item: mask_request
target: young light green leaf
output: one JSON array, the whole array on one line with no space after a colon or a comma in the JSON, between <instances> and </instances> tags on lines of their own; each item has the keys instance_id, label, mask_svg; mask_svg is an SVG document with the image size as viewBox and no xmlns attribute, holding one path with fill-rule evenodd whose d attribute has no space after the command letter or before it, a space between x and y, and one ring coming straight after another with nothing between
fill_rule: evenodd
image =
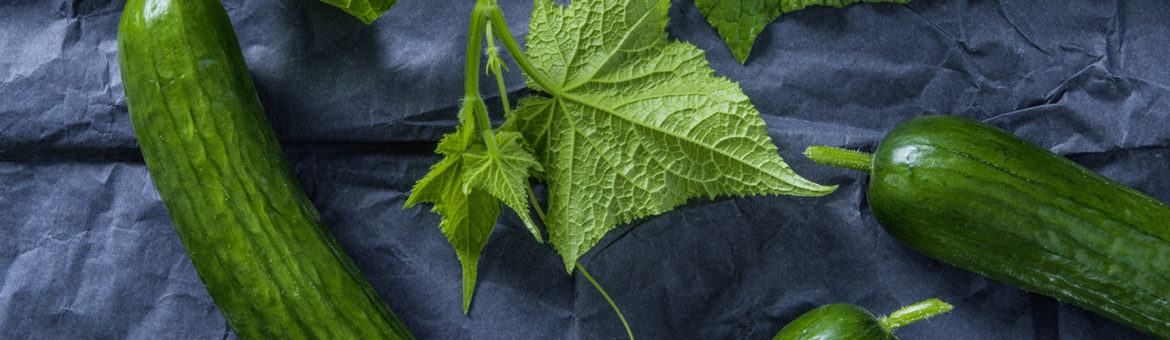
<instances>
[{"instance_id":1,"label":"young light green leaf","mask_svg":"<svg viewBox=\"0 0 1170 340\"><path fill-rule=\"evenodd\" d=\"M687 43L668 41L665 28L670 0L577 0L563 8L547 0L537 0L531 20L527 54L550 88L541 88L530 74L529 85L552 95L525 98L500 129L521 132L544 167L549 190L546 226L550 239L570 272L578 258L595 245L606 232L633 219L665 212L692 198L725 195L778 194L816 196L831 192L835 187L822 186L798 176L783 162L765 130L764 122L737 84L714 75L699 49Z\"/></svg>"},{"instance_id":2,"label":"young light green leaf","mask_svg":"<svg viewBox=\"0 0 1170 340\"><path fill-rule=\"evenodd\" d=\"M493 229L500 210L500 201L488 193L480 189L473 188L465 190L465 172L467 167L464 163L463 152L473 146L472 134L460 127L453 133L445 135L438 148L438 152L445 155L443 159L432 167L430 173L416 183L404 208L409 208L419 203L426 202L434 203L432 211L442 215L440 229L454 248L462 266L463 276L463 303L464 313L468 311L476 280L478 259Z\"/></svg>"},{"instance_id":3,"label":"young light green leaf","mask_svg":"<svg viewBox=\"0 0 1170 340\"><path fill-rule=\"evenodd\" d=\"M369 24L380 16L397 2L397 0L321 0L322 2L333 5L344 10L367 24Z\"/></svg>"},{"instance_id":4,"label":"young light green leaf","mask_svg":"<svg viewBox=\"0 0 1170 340\"><path fill-rule=\"evenodd\" d=\"M502 201L519 215L525 225L533 234L539 242L543 242L543 238L530 216L526 198L529 174L533 171L539 172L543 170L535 157L524 148L522 137L519 133L502 131L495 136L496 150L491 150L483 144L472 145L463 155L466 168L464 172L464 191L482 190Z\"/></svg>"},{"instance_id":5,"label":"young light green leaf","mask_svg":"<svg viewBox=\"0 0 1170 340\"><path fill-rule=\"evenodd\" d=\"M735 57L740 63L744 63L750 52L757 36L762 31L781 14L802 9L808 6L831 6L839 8L857 2L885 2L906 3L910 0L721 0L694 0L700 12L724 39Z\"/></svg>"}]
</instances>

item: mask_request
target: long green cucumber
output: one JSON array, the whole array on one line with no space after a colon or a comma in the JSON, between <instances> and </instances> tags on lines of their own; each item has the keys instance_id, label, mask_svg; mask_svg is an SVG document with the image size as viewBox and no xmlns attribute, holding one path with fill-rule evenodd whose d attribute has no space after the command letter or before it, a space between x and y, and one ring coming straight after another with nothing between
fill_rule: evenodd
<instances>
[{"instance_id":1,"label":"long green cucumber","mask_svg":"<svg viewBox=\"0 0 1170 340\"><path fill-rule=\"evenodd\" d=\"M413 337L405 326L390 310L338 244L298 184L262 108L226 12L218 0L128 0L121 18L117 40L120 68L132 124L150 174L197 273L229 325L240 338L263 339L392 339Z\"/></svg>"},{"instance_id":2,"label":"long green cucumber","mask_svg":"<svg viewBox=\"0 0 1170 340\"><path fill-rule=\"evenodd\" d=\"M892 331L903 326L950 311L953 306L937 299L930 299L900 309L887 316L877 317L860 306L846 303L837 303L820 306L800 316L785 326L772 340L897 340Z\"/></svg>"},{"instance_id":3,"label":"long green cucumber","mask_svg":"<svg viewBox=\"0 0 1170 340\"><path fill-rule=\"evenodd\" d=\"M815 161L871 171L867 194L872 211L883 228L901 242L926 255L1001 282L1069 302L1152 335L1170 338L1170 206L1147 195L1104 177L1076 163L1000 129L978 121L952 116L926 116L903 123L888 134L879 144L870 164L864 155L840 156L846 150L810 148L806 153Z\"/></svg>"}]
</instances>

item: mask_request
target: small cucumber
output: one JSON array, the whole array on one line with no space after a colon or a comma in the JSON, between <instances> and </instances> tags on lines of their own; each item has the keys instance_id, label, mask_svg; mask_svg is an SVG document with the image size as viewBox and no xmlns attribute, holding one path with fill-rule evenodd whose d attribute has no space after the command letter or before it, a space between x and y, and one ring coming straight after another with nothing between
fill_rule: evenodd
<instances>
[{"instance_id":1,"label":"small cucumber","mask_svg":"<svg viewBox=\"0 0 1170 340\"><path fill-rule=\"evenodd\" d=\"M845 303L828 304L817 308L802 315L785 326L772 340L896 340L892 330L911 323L950 311L954 307L937 299L930 299L901 309L879 319L868 311L856 305Z\"/></svg>"},{"instance_id":2,"label":"small cucumber","mask_svg":"<svg viewBox=\"0 0 1170 340\"><path fill-rule=\"evenodd\" d=\"M951 116L927 116L908 121L895 128L879 144L874 156L834 148L812 147L805 154L819 163L870 171L867 197L874 215L883 228L901 242L926 255L1001 282L1072 303L1152 335L1170 337L1170 207L1148 195L1108 179L1069 160L1000 129L974 120Z\"/></svg>"},{"instance_id":3,"label":"small cucumber","mask_svg":"<svg viewBox=\"0 0 1170 340\"><path fill-rule=\"evenodd\" d=\"M199 277L236 335L245 339L397 339L414 337L390 310L342 250L298 184L260 104L228 17L218 0L128 0L121 17L117 39L119 62L131 121L150 174Z\"/></svg>"}]
</instances>

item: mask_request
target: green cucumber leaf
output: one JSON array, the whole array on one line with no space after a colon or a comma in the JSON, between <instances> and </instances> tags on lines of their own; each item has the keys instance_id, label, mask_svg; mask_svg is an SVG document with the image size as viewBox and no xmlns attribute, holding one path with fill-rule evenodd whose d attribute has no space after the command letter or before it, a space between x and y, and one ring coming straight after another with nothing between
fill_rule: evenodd
<instances>
[{"instance_id":1,"label":"green cucumber leaf","mask_svg":"<svg viewBox=\"0 0 1170 340\"><path fill-rule=\"evenodd\" d=\"M526 54L554 88L543 88L528 74L529 87L551 94L525 97L500 130L521 132L545 170L542 177L548 184L548 213L544 222L552 243L562 257L567 270L572 271L576 260L616 226L637 218L664 213L692 198L731 195L779 194L817 196L832 192L836 186L822 186L797 175L784 162L766 132L763 120L736 83L714 75L701 50L688 43L668 41L665 28L670 0L574 0L568 8L556 5L550 0L537 0L530 24Z\"/></svg>"},{"instance_id":2,"label":"green cucumber leaf","mask_svg":"<svg viewBox=\"0 0 1170 340\"><path fill-rule=\"evenodd\" d=\"M478 262L482 251L489 238L501 209L499 200L484 190L473 188L467 189L465 173L467 169L463 153L474 146L470 127L461 127L453 133L445 135L437 148L437 152L445 155L441 161L431 167L431 172L416 183L404 208L409 208L419 203L426 202L434 203L432 211L442 215L440 229L454 248L457 256L461 263L463 274L463 303L464 313L468 311L476 280Z\"/></svg>"},{"instance_id":3,"label":"green cucumber leaf","mask_svg":"<svg viewBox=\"0 0 1170 340\"><path fill-rule=\"evenodd\" d=\"M701 13L718 32L728 45L733 55L740 63L744 63L750 52L757 36L762 31L781 14L802 9L811 5L841 7L858 2L885 2L906 3L910 0L721 0L695 0L696 5Z\"/></svg>"},{"instance_id":4,"label":"green cucumber leaf","mask_svg":"<svg viewBox=\"0 0 1170 340\"><path fill-rule=\"evenodd\" d=\"M369 24L376 19L380 17L383 13L391 8L398 0L321 0L322 2L333 5L344 10L367 24Z\"/></svg>"},{"instance_id":5,"label":"green cucumber leaf","mask_svg":"<svg viewBox=\"0 0 1170 340\"><path fill-rule=\"evenodd\" d=\"M524 148L522 137L519 133L502 131L497 133L495 138L497 145L496 150L491 150L483 144L472 145L463 155L466 168L464 172L464 191L468 192L476 189L483 190L503 202L518 214L527 228L531 231L538 241L543 242L540 232L531 218L527 201L529 172L539 172L543 170L535 157Z\"/></svg>"}]
</instances>

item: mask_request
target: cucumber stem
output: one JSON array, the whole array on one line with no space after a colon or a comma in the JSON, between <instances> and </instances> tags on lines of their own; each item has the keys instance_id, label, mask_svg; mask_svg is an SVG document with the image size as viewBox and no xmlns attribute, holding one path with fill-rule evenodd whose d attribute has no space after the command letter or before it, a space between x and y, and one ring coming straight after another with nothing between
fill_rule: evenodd
<instances>
[{"instance_id":1,"label":"cucumber stem","mask_svg":"<svg viewBox=\"0 0 1170 340\"><path fill-rule=\"evenodd\" d=\"M823 146L810 146L805 150L804 154L813 161L819 164L839 167L863 171L868 173L872 170L873 155L866 153L838 148Z\"/></svg>"},{"instance_id":2,"label":"cucumber stem","mask_svg":"<svg viewBox=\"0 0 1170 340\"><path fill-rule=\"evenodd\" d=\"M881 317L879 321L884 328L891 332L900 327L938 315L945 313L953 309L953 306L936 298L931 299L904 307L895 311L889 315Z\"/></svg>"},{"instance_id":3,"label":"cucumber stem","mask_svg":"<svg viewBox=\"0 0 1170 340\"><path fill-rule=\"evenodd\" d=\"M619 309L614 302L598 282L593 279L578 260L575 266L583 275L587 280L591 282L607 301L614 310L626 330L630 340L634 340L634 337L628 323Z\"/></svg>"}]
</instances>

